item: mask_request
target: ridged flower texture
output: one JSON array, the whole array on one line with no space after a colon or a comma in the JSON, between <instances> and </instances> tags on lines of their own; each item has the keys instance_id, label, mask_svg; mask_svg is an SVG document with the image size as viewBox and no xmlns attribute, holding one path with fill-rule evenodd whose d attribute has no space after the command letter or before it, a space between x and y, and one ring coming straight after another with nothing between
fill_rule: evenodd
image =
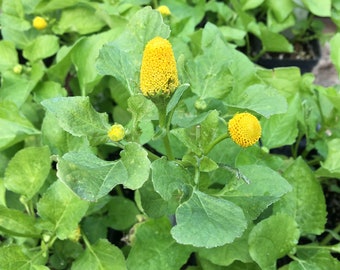
<instances>
[{"instance_id":1,"label":"ridged flower texture","mask_svg":"<svg viewBox=\"0 0 340 270\"><path fill-rule=\"evenodd\" d=\"M107 134L108 134L108 136L112 141L117 142L121 140L125 137L125 130L123 126L119 124L113 124L110 129Z\"/></svg>"},{"instance_id":2,"label":"ridged flower texture","mask_svg":"<svg viewBox=\"0 0 340 270\"><path fill-rule=\"evenodd\" d=\"M140 73L140 88L143 95L148 97L165 96L170 96L175 90L179 85L179 83L175 59L170 42L163 38L159 37L155 37L146 44L143 55Z\"/></svg>"},{"instance_id":3,"label":"ridged flower texture","mask_svg":"<svg viewBox=\"0 0 340 270\"><path fill-rule=\"evenodd\" d=\"M38 30L42 30L46 28L47 26L47 22L43 17L37 16L33 19L33 20L32 24L34 28Z\"/></svg>"},{"instance_id":4,"label":"ridged flower texture","mask_svg":"<svg viewBox=\"0 0 340 270\"><path fill-rule=\"evenodd\" d=\"M233 118L229 120L228 125L228 130L231 138L234 142L242 147L247 147L251 146L257 142L261 136L261 126L257 118L253 115L249 113L239 113L235 114Z\"/></svg>"}]
</instances>

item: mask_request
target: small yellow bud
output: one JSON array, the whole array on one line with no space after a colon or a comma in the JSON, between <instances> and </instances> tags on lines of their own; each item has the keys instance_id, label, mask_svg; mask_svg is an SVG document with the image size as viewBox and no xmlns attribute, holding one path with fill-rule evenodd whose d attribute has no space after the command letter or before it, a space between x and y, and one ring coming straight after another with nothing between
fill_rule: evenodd
<instances>
[{"instance_id":1,"label":"small yellow bud","mask_svg":"<svg viewBox=\"0 0 340 270\"><path fill-rule=\"evenodd\" d=\"M117 142L123 139L125 135L125 130L123 126L119 124L113 124L108 132L108 136L112 141Z\"/></svg>"},{"instance_id":2,"label":"small yellow bud","mask_svg":"<svg viewBox=\"0 0 340 270\"><path fill-rule=\"evenodd\" d=\"M16 74L21 74L23 68L22 65L18 64L13 67L13 72Z\"/></svg>"},{"instance_id":3,"label":"small yellow bud","mask_svg":"<svg viewBox=\"0 0 340 270\"><path fill-rule=\"evenodd\" d=\"M163 5L160 6L156 9L164 16L170 16L171 14L170 10L167 6Z\"/></svg>"},{"instance_id":4,"label":"small yellow bud","mask_svg":"<svg viewBox=\"0 0 340 270\"><path fill-rule=\"evenodd\" d=\"M253 115L249 113L239 113L234 115L234 117L229 121L228 126L228 130L231 138L234 142L242 147L248 147L254 144L258 141L261 136L261 127L259 122L257 118Z\"/></svg>"},{"instance_id":5,"label":"small yellow bud","mask_svg":"<svg viewBox=\"0 0 340 270\"><path fill-rule=\"evenodd\" d=\"M33 23L32 23L34 28L38 30L42 30L46 28L47 26L47 22L43 17L37 16L33 19Z\"/></svg>"},{"instance_id":6,"label":"small yellow bud","mask_svg":"<svg viewBox=\"0 0 340 270\"><path fill-rule=\"evenodd\" d=\"M140 88L144 96L151 97L158 96L156 95L170 96L175 90L179 85L176 63L170 42L162 37L156 37L148 42L144 50L141 67L140 74Z\"/></svg>"}]
</instances>

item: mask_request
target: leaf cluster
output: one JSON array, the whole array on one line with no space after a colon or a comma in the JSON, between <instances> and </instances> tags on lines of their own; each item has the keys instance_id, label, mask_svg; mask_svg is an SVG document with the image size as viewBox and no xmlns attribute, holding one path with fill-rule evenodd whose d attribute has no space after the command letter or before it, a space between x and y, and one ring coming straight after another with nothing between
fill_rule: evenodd
<instances>
[{"instance_id":1,"label":"leaf cluster","mask_svg":"<svg viewBox=\"0 0 340 270\"><path fill-rule=\"evenodd\" d=\"M171 16L163 18L152 2L144 0L124 1L88 1L2 0L1 13L0 70L1 76L0 99L0 269L174 269L340 269L336 257L339 252L339 225L327 223L327 203L323 188L328 181L340 178L339 151L339 124L340 96L337 86L325 87L313 84L313 74L303 74L295 67L268 70L255 65L247 55L239 51L228 35L228 30L212 19L201 26L202 19L217 13L217 19L234 18L227 4L220 2L169 0L159 1L171 9ZM157 36L167 38L171 42L177 62L180 85L169 101L160 105L142 95L139 88L139 75L143 51L147 42ZM239 147L228 137L227 122L236 112L250 112L259 119L262 127L261 142L248 148ZM110 141L107 133L115 122L125 127L125 138L118 142ZM42 31L32 28L31 21L37 15L47 18L48 27ZM259 5L264 1L231 1L244 7L243 12ZM338 49L331 52L333 61L340 70ZM332 48L338 48L340 40L337 34L332 40Z\"/></svg>"}]
</instances>

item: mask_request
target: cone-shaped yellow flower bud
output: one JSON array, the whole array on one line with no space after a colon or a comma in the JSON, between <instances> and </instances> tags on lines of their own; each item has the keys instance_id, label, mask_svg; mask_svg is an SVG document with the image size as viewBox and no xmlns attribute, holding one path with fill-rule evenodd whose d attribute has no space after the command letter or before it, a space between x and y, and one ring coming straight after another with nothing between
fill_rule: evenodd
<instances>
[{"instance_id":1,"label":"cone-shaped yellow flower bud","mask_svg":"<svg viewBox=\"0 0 340 270\"><path fill-rule=\"evenodd\" d=\"M113 124L108 132L108 136L112 141L117 142L123 139L125 135L125 130L123 126L119 124Z\"/></svg>"},{"instance_id":2,"label":"cone-shaped yellow flower bud","mask_svg":"<svg viewBox=\"0 0 340 270\"><path fill-rule=\"evenodd\" d=\"M37 16L33 19L33 23L32 23L34 28L38 30L42 30L46 28L47 26L47 22L43 17Z\"/></svg>"},{"instance_id":3,"label":"cone-shaped yellow flower bud","mask_svg":"<svg viewBox=\"0 0 340 270\"><path fill-rule=\"evenodd\" d=\"M254 144L258 141L261 136L261 127L259 122L257 118L253 115L249 113L238 113L229 121L228 126L229 133L232 140L236 143L242 147L248 147Z\"/></svg>"},{"instance_id":4,"label":"cone-shaped yellow flower bud","mask_svg":"<svg viewBox=\"0 0 340 270\"><path fill-rule=\"evenodd\" d=\"M170 10L167 6L163 5L160 6L156 9L164 16L170 16L171 14Z\"/></svg>"},{"instance_id":5,"label":"cone-shaped yellow flower bud","mask_svg":"<svg viewBox=\"0 0 340 270\"><path fill-rule=\"evenodd\" d=\"M160 96L158 95L168 96L172 94L179 85L176 63L170 42L162 37L156 37L149 41L146 46L144 50L141 68L140 73L140 88L144 96L151 97Z\"/></svg>"}]
</instances>

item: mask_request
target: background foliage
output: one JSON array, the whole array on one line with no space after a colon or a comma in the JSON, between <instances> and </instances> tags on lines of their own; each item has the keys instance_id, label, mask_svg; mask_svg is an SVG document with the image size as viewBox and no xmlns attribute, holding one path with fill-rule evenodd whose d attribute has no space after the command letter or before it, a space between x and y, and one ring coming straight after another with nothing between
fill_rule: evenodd
<instances>
[{"instance_id":1,"label":"background foliage","mask_svg":"<svg viewBox=\"0 0 340 270\"><path fill-rule=\"evenodd\" d=\"M173 0L159 1L171 9L171 16L163 17L155 8L157 3L143 0L125 1L89 1L1 0L0 70L1 74L0 105L0 269L143 269L209 269L339 269L339 220L327 216L326 189L338 194L340 132L339 121L340 97L338 86L324 87L314 84L312 73L302 74L297 67L270 69L258 67L244 51L249 33L258 35L267 49L292 45L281 34L282 24L291 25L292 1L283 1L283 8L278 8L275 1L251 0L217 2ZM181 84L167 105L166 112L170 121L168 134L174 158L168 155L162 140L165 131L159 128L157 106L141 94L139 88L139 72L144 48L147 42L157 36L167 38L172 43ZM227 122L235 113L249 111L260 119L262 130L261 143L248 148L241 148L227 137ZM321 8L317 1L300 1L305 9L317 16L330 16L337 23L339 1L324 1ZM119 142L110 142L107 133L113 123L123 124L126 132L125 139ZM337 33L331 40L332 60L340 73L339 51L340 37ZM40 31L32 27L31 20L38 15L47 19L48 27ZM266 8L272 23L267 25L256 20L257 11Z\"/></svg>"}]
</instances>

